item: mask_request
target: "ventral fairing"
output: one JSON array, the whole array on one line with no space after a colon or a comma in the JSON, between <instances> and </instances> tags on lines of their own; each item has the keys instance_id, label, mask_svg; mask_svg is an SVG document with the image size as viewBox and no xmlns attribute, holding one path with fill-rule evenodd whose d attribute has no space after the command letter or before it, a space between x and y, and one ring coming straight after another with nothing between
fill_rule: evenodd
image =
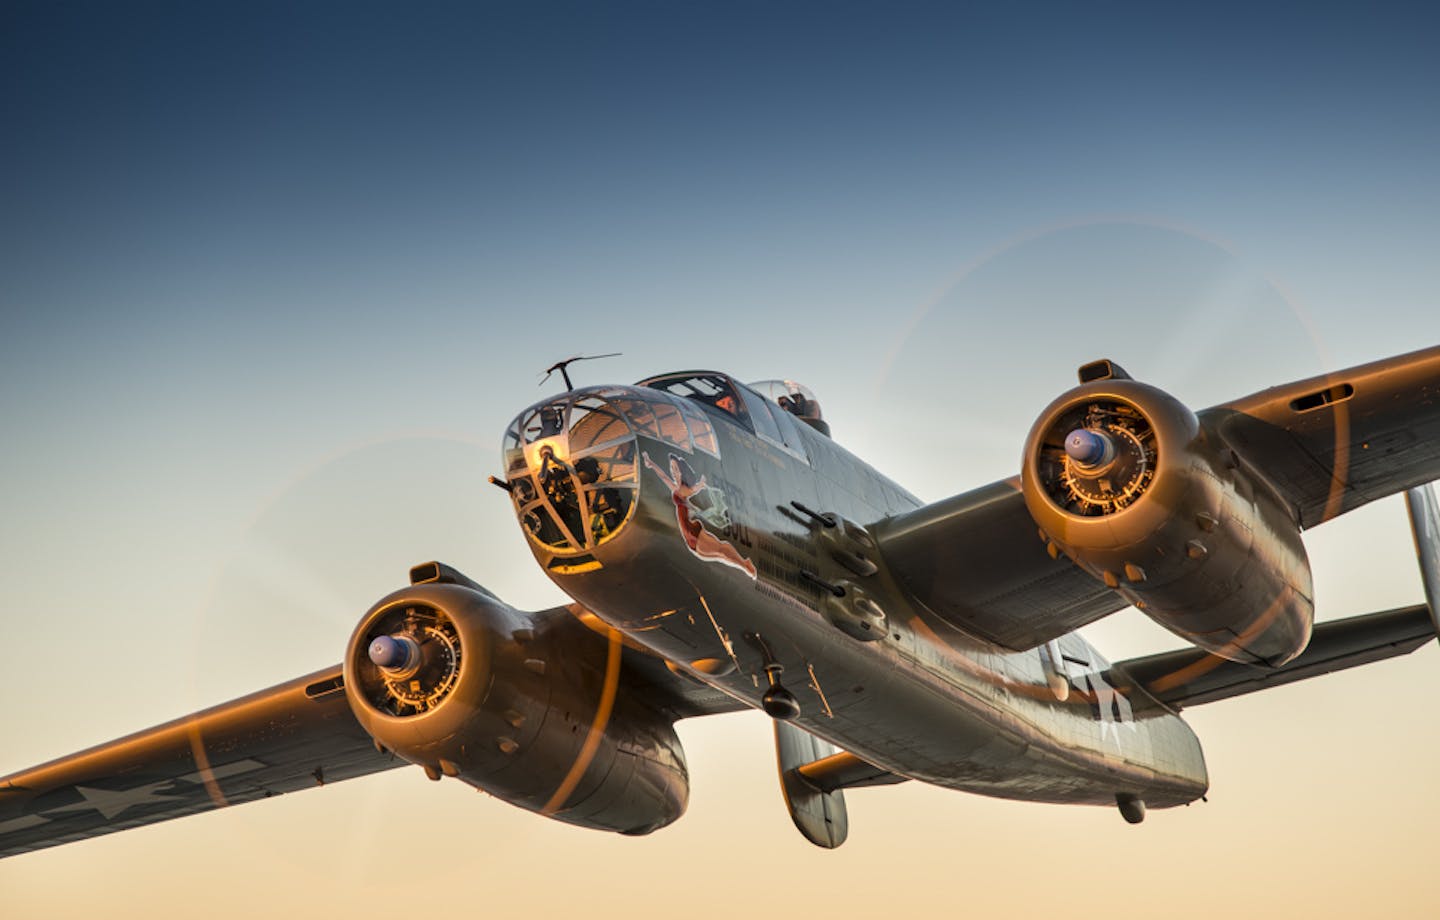
<instances>
[{"instance_id":1,"label":"ventral fairing","mask_svg":"<svg viewBox=\"0 0 1440 920\"><path fill-rule=\"evenodd\" d=\"M1440 585L1440 507L1427 483L1440 478L1440 347L1254 393L1200 412L1105 360L1082 366L1079 383L1043 410L1022 442L1019 475L926 505L832 440L817 395L791 380L745 385L715 370L662 374L629 386L573 387L561 361L566 390L521 411L502 435L500 485L539 567L573 602L550 610L519 611L449 564L428 561L360 618L339 663L280 686L0 779L0 856L14 854L397 767L416 766L434 781L452 777L545 817L619 834L649 834L681 818L689 798L688 775L676 721L753 707L773 716L782 788L796 826L812 843L835 848L847 838L844 788L912 780L1007 799L1116 807L1127 821L1202 798L1209 784L1200 744L1181 709L1405 653L1433 638ZM1300 532L1375 499L1406 491L1429 603L1315 624L1313 580ZM1182 649L1112 664L1074 630L1132 604L1185 641Z\"/></svg>"}]
</instances>

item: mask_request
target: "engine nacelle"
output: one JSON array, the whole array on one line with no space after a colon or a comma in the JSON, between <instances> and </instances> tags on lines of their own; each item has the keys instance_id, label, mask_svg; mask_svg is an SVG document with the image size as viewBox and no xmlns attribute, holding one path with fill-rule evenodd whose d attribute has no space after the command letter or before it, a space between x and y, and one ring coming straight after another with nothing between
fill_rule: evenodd
<instances>
[{"instance_id":1,"label":"engine nacelle","mask_svg":"<svg viewBox=\"0 0 1440 920\"><path fill-rule=\"evenodd\" d=\"M1027 438L1022 473L1023 498L1054 554L1063 553L1160 624L1198 646L1227 659L1276 666L1297 656L1308 643L1313 617L1313 590L1309 564L1297 525L1278 497L1182 403L1155 387L1127 379L1107 379L1083 384L1056 399L1041 415Z\"/></svg>"},{"instance_id":2,"label":"engine nacelle","mask_svg":"<svg viewBox=\"0 0 1440 920\"><path fill-rule=\"evenodd\" d=\"M508 802L574 825L642 835L673 822L684 812L688 799L688 774L682 749L670 720L619 688L619 649L563 609L532 614L513 609L476 585L416 584L383 598L362 618L349 643L344 663L346 694L358 720L380 745L405 760L422 766L433 779L451 775Z\"/></svg>"}]
</instances>

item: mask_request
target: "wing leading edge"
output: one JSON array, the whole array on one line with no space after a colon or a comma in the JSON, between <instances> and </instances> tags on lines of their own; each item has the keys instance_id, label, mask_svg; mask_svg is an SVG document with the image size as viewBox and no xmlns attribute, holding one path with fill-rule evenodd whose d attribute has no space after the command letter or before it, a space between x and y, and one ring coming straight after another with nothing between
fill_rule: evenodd
<instances>
[{"instance_id":1,"label":"wing leading edge","mask_svg":"<svg viewBox=\"0 0 1440 920\"><path fill-rule=\"evenodd\" d=\"M1199 415L1294 507L1301 527L1310 527L1375 500L1440 478L1440 347L1434 347L1272 388L1205 411Z\"/></svg>"}]
</instances>

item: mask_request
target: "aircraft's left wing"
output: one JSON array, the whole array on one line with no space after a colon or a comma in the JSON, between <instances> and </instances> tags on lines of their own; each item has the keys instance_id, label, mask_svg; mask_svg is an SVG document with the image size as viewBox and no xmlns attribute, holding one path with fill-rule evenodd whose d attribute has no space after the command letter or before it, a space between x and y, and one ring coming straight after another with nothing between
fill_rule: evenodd
<instances>
[{"instance_id":1,"label":"aircraft's left wing","mask_svg":"<svg viewBox=\"0 0 1440 920\"><path fill-rule=\"evenodd\" d=\"M1197 413L1253 471L1271 485L1289 507L1298 526L1309 527L1368 502L1440 478L1440 346L1265 390ZM1051 559L1026 507L1017 476L876 523L872 534L890 571L915 602L961 630L1013 650L1028 650L1127 606L1127 600L1063 556Z\"/></svg>"},{"instance_id":2,"label":"aircraft's left wing","mask_svg":"<svg viewBox=\"0 0 1440 920\"><path fill-rule=\"evenodd\" d=\"M1110 684L1123 692L1135 686L1174 709L1217 701L1410 653L1437 636L1427 604L1419 605L1316 624L1308 647L1298 657L1278 668L1257 667L1223 659L1197 648L1182 649L1117 663L1110 671Z\"/></svg>"},{"instance_id":3,"label":"aircraft's left wing","mask_svg":"<svg viewBox=\"0 0 1440 920\"><path fill-rule=\"evenodd\" d=\"M338 665L127 737L0 779L0 858L203 811L321 785L403 765L404 761L379 753L352 714L343 688L342 668Z\"/></svg>"},{"instance_id":4,"label":"aircraft's left wing","mask_svg":"<svg viewBox=\"0 0 1440 920\"><path fill-rule=\"evenodd\" d=\"M1026 508L1019 477L1011 477L877 523L874 536L890 570L912 598L949 623L969 633L1014 650L1029 649L1124 608L1129 602L1063 556L1052 558L1037 535L1036 524Z\"/></svg>"},{"instance_id":5,"label":"aircraft's left wing","mask_svg":"<svg viewBox=\"0 0 1440 920\"><path fill-rule=\"evenodd\" d=\"M1200 413L1293 507L1301 525L1308 528L1367 503L1440 478L1440 347L1434 347L1268 389Z\"/></svg>"}]
</instances>

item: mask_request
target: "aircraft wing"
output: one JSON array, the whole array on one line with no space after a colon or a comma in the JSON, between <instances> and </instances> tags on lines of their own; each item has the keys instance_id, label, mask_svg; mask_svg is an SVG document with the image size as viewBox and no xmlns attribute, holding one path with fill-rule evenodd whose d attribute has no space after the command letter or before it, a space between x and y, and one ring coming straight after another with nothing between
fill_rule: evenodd
<instances>
[{"instance_id":1,"label":"aircraft wing","mask_svg":"<svg viewBox=\"0 0 1440 920\"><path fill-rule=\"evenodd\" d=\"M1302 527L1310 527L1374 500L1440 478L1440 346L1268 389L1199 413L1262 476L1296 509Z\"/></svg>"},{"instance_id":2,"label":"aircraft wing","mask_svg":"<svg viewBox=\"0 0 1440 920\"><path fill-rule=\"evenodd\" d=\"M889 569L912 597L942 619L974 635L1014 650L1029 649L1124 608L1129 603L1064 557L1050 558L1023 500L1019 477L1013 477L920 508L877 524L874 535Z\"/></svg>"},{"instance_id":3,"label":"aircraft wing","mask_svg":"<svg viewBox=\"0 0 1440 920\"><path fill-rule=\"evenodd\" d=\"M1267 480L1294 510L1299 525L1307 528L1365 503L1440 478L1440 346L1272 388L1198 413L1234 449L1252 471ZM937 502L876 524L874 535L887 566L913 600L961 630L1012 650L1031 649L1125 607L1128 602L1064 557L1052 560L1044 548L1015 477Z\"/></svg>"},{"instance_id":4,"label":"aircraft wing","mask_svg":"<svg viewBox=\"0 0 1440 920\"><path fill-rule=\"evenodd\" d=\"M11 855L363 775L403 765L403 761L378 752L352 714L344 692L341 666L335 666L126 737L0 779L0 858Z\"/></svg>"},{"instance_id":5,"label":"aircraft wing","mask_svg":"<svg viewBox=\"0 0 1440 920\"><path fill-rule=\"evenodd\" d=\"M1308 647L1297 658L1278 668L1261 668L1223 659L1196 648L1178 650L1117 663L1110 672L1112 685L1123 692L1137 686L1174 709L1217 701L1409 653L1437 636L1427 605L1421 604L1387 611L1316 624Z\"/></svg>"},{"instance_id":6,"label":"aircraft wing","mask_svg":"<svg viewBox=\"0 0 1440 920\"><path fill-rule=\"evenodd\" d=\"M0 858L221 807L257 800L406 765L404 760L378 752L369 734L356 721L347 702L340 664L297 679L0 779ZM659 657L627 647L622 656L623 693L638 695L672 719L745 709L745 705L711 688L671 672ZM571 612L584 621L587 612L572 607Z\"/></svg>"}]
</instances>

